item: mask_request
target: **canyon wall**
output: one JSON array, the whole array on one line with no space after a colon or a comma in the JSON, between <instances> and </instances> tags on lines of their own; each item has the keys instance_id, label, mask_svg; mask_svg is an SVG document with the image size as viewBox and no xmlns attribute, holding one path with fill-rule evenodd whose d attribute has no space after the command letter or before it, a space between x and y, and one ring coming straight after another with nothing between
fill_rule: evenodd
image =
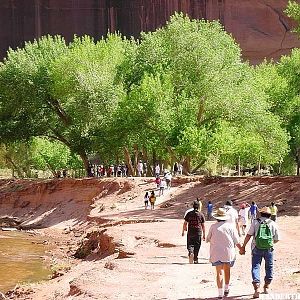
<instances>
[{"instance_id":1,"label":"canyon wall","mask_svg":"<svg viewBox=\"0 0 300 300\"><path fill-rule=\"evenodd\" d=\"M15 48L24 45L24 41L32 40L46 34L62 34L69 42L74 34L81 35L88 34L98 39L109 31L111 32L118 31L127 36L138 37L141 31L152 31L164 25L171 15L176 11L181 11L193 18L204 18L210 20L220 20L227 31L231 33L241 46L244 58L254 63L260 62L264 57L277 59L283 54L289 53L292 48L300 46L298 38L289 31L294 24L285 15L283 11L287 4L288 0L62 0L0 0L0 58L4 57L9 47Z\"/></svg>"}]
</instances>

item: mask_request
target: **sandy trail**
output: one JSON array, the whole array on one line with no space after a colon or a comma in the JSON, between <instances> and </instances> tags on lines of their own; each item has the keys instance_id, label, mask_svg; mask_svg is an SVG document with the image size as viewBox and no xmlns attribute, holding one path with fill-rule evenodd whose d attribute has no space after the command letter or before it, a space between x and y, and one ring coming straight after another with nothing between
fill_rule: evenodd
<instances>
[{"instance_id":1,"label":"sandy trail","mask_svg":"<svg viewBox=\"0 0 300 300\"><path fill-rule=\"evenodd\" d=\"M183 214L190 202L199 196L209 199L215 199L214 203L220 204L237 189L233 182L227 186L214 184L209 186L192 182L178 185L173 187L162 196L157 198L155 210L144 210L143 196L146 190L150 190L155 187L154 183L141 179L135 181L135 185L125 193L119 194L109 194L92 201L88 220L95 223L89 230L99 231L104 229L106 234L128 254L127 258L117 259L119 254L118 249L112 254L100 259L93 255L82 261L77 261L70 270L60 277L44 283L31 285L31 292L26 295L20 295L18 299L52 300L57 299L118 299L123 300L160 299L181 300L204 299L216 299L217 291L215 280L215 270L208 261L209 244L202 242L198 265L189 265L186 247L186 237L181 236ZM283 215L278 218L278 224L281 234L281 242L275 245L275 278L271 286L271 292L282 293L300 293L300 256L298 243L299 237L300 219L299 210L288 216ZM250 242L245 256L237 255L236 265L232 268L232 273L229 299L252 299ZM61 245L67 237L72 242L72 232L62 237L61 229L71 223L68 219L64 222L58 222L43 232L57 235L57 239L62 238ZM242 200L248 191L241 186L238 191ZM205 226L207 232L214 221L208 221ZM111 223L119 221L113 226L105 227L106 222ZM76 224L73 232L80 229L81 224ZM261 205L266 203L270 199L262 198ZM297 204L295 195L292 204ZM250 183L250 191L254 185ZM262 186L265 194L266 186ZM70 211L70 216L75 212ZM83 232L82 239L86 236Z\"/></svg>"}]
</instances>

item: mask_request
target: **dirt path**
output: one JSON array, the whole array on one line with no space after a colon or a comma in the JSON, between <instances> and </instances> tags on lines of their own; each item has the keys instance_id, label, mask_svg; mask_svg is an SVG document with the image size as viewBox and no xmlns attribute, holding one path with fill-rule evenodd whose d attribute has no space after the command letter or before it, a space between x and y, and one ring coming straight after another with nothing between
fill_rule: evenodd
<instances>
[{"instance_id":1,"label":"dirt path","mask_svg":"<svg viewBox=\"0 0 300 300\"><path fill-rule=\"evenodd\" d=\"M216 299L217 291L215 280L215 270L208 261L209 245L203 242L201 246L199 264L195 265L188 264L186 245L186 237L181 236L183 214L188 204L198 196L214 195L217 203L222 203L226 194L232 194L232 182L227 187L222 184L220 188L214 184L207 186L192 182L178 185L157 199L155 211L145 210L143 204L143 195L146 190L150 190L154 187L153 183L141 179L125 193L108 194L104 197L99 197L91 203L91 210L88 220L95 223L89 231L105 231L105 235L114 239L109 242L118 245L113 253L100 259L93 255L75 265L63 276L41 284L35 284L31 286L31 292L26 295L20 295L18 299L52 300L57 299L76 299L80 300L93 299L143 300L154 299L186 300L199 299ZM278 220L282 241L275 246L275 278L271 287L272 292L283 293L300 293L300 256L298 243L299 237L300 217L297 211L288 216L281 215ZM236 265L232 268L232 274L229 299L252 299L252 291L250 267L250 250L249 245L245 256L237 255ZM52 234L56 232L58 241L62 236L61 230L65 227L73 224L68 220L51 226ZM119 260L120 253L118 249L122 249L127 257ZM239 191L243 198L247 190L240 187ZM84 226L79 223L74 226L74 232ZM72 240L72 232L63 236ZM207 232L213 220L206 223ZM266 203L265 198L260 203ZM217 197L223 195L222 200Z\"/></svg>"}]
</instances>

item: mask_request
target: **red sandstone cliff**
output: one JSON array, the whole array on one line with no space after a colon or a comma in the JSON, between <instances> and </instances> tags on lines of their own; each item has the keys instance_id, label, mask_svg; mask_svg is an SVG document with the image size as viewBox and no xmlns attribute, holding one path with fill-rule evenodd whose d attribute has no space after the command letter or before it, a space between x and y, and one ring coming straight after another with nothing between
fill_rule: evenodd
<instances>
[{"instance_id":1,"label":"red sandstone cliff","mask_svg":"<svg viewBox=\"0 0 300 300\"><path fill-rule=\"evenodd\" d=\"M278 59L281 55L289 52L291 48L300 46L299 39L289 32L292 26L291 21L284 15L283 11L289 0L150 0L29 0L0 0L0 57L4 57L8 47L22 46L23 42L47 34L60 34L71 40L74 34L80 35L87 34L92 35L97 39L106 34L107 30L113 31L117 30L128 36L138 36L141 31L149 31L162 26L175 11L182 11L189 14L192 18L219 19L224 25L227 31L231 32L243 49L243 56L255 63L261 61L264 57Z\"/></svg>"}]
</instances>

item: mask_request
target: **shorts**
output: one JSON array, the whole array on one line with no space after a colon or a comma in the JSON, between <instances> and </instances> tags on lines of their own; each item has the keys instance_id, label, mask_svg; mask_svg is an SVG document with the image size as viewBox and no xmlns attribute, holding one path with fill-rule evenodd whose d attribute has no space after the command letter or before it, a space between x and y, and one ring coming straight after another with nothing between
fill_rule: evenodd
<instances>
[{"instance_id":1,"label":"shorts","mask_svg":"<svg viewBox=\"0 0 300 300\"><path fill-rule=\"evenodd\" d=\"M220 260L215 262L214 263L213 261L212 266L216 266L224 264L230 264L230 267L234 267L233 266L235 262L236 261L225 262L221 262Z\"/></svg>"}]
</instances>

